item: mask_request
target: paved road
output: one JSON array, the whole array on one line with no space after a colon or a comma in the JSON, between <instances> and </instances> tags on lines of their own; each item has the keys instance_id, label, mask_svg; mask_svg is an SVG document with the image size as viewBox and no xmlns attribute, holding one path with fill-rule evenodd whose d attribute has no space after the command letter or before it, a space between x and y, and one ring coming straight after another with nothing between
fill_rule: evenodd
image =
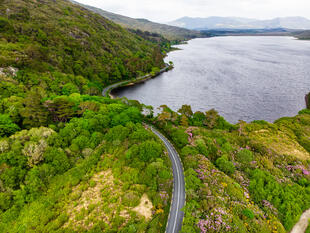
<instances>
[{"instance_id":1,"label":"paved road","mask_svg":"<svg viewBox=\"0 0 310 233\"><path fill-rule=\"evenodd\" d=\"M116 83L108 86L103 89L102 94L102 95L106 97L112 90L120 86L122 86L128 83L129 82L136 82L140 81L149 77L151 77L151 75L149 74L138 78L135 80L127 80ZM169 66L170 65L166 65L166 67L160 70L159 74L160 74L168 70Z\"/></svg>"},{"instance_id":2,"label":"paved road","mask_svg":"<svg viewBox=\"0 0 310 233\"><path fill-rule=\"evenodd\" d=\"M159 132L150 125L150 128L154 134L158 136L164 143L168 151L169 157L172 163L173 175L173 189L172 198L168 220L166 229L166 233L177 233L181 230L184 214L182 210L185 204L185 183L183 167L180 158L178 154L170 142ZM127 81L123 81L109 86L103 89L102 95L107 96L110 92L112 90L117 87L121 86L128 83L128 79ZM137 81L142 80L151 76L147 75L137 79ZM165 68L160 71L160 73L165 72L169 68L168 64Z\"/></svg>"},{"instance_id":3,"label":"paved road","mask_svg":"<svg viewBox=\"0 0 310 233\"><path fill-rule=\"evenodd\" d=\"M172 163L173 173L173 190L172 199L169 216L166 229L166 233L176 233L181 230L184 214L185 213L181 210L185 204L185 185L183 168L178 154L170 142L160 133L152 127L150 127L153 133L157 135L164 143L168 151L170 159Z\"/></svg>"}]
</instances>

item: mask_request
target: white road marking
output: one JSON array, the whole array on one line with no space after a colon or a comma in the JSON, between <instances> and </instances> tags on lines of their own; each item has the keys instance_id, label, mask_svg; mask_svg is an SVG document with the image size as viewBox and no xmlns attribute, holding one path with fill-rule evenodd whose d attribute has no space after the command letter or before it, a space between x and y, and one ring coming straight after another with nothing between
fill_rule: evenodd
<instances>
[{"instance_id":1,"label":"white road marking","mask_svg":"<svg viewBox=\"0 0 310 233\"><path fill-rule=\"evenodd\" d=\"M167 143L165 138L161 135L155 131L152 131L160 137L166 146L172 157L177 170L177 181L179 181L175 183L178 183L178 194L180 194L180 182L181 178L180 177L180 173L176 158L175 159L175 155L170 146L169 143ZM179 210L180 200L180 195L177 195L177 203L176 214L173 227L173 232L175 232L176 224Z\"/></svg>"}]
</instances>

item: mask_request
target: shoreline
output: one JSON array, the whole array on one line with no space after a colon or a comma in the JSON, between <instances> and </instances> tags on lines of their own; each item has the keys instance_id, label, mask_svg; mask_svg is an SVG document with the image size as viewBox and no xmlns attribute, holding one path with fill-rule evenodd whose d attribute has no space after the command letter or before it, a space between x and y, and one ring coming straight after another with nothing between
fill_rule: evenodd
<instances>
[{"instance_id":1,"label":"shoreline","mask_svg":"<svg viewBox=\"0 0 310 233\"><path fill-rule=\"evenodd\" d=\"M156 77L165 72L167 72L172 69L173 69L173 65L169 64L166 64L165 68L161 69L158 73L154 74L152 74L150 73L144 76L136 78L137 79L126 80L116 83L110 85L104 88L102 92L102 96L107 97L109 96L112 99L118 98L111 93L111 92L116 89L122 87L130 86L138 84L144 82L148 80Z\"/></svg>"}]
</instances>

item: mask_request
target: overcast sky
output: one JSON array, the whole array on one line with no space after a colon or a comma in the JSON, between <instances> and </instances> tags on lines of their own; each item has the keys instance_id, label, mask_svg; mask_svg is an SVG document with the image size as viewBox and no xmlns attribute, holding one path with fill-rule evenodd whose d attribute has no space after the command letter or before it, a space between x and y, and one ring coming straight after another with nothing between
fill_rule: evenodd
<instances>
[{"instance_id":1,"label":"overcast sky","mask_svg":"<svg viewBox=\"0 0 310 233\"><path fill-rule=\"evenodd\" d=\"M302 16L310 19L310 0L75 0L81 3L94 6L111 12L120 14L135 18L144 18L158 22L168 22L184 16L197 17L220 16L231 16L246 17L262 19L268 19L276 17L295 16Z\"/></svg>"}]
</instances>

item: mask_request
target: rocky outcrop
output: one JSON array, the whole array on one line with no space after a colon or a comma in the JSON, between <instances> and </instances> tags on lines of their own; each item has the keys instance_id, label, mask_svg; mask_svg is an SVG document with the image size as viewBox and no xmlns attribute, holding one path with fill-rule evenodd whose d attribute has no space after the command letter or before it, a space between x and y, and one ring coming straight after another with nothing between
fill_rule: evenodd
<instances>
[{"instance_id":1,"label":"rocky outcrop","mask_svg":"<svg viewBox=\"0 0 310 233\"><path fill-rule=\"evenodd\" d=\"M306 105L309 110L310 108L310 93L308 94L307 94L305 98L306 102Z\"/></svg>"}]
</instances>

